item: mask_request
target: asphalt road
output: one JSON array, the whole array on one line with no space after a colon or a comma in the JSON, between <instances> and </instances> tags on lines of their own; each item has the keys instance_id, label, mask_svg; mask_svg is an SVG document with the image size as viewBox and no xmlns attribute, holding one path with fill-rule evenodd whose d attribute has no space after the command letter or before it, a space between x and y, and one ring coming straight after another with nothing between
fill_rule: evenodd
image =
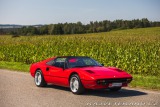
<instances>
[{"instance_id":1,"label":"asphalt road","mask_svg":"<svg viewBox=\"0 0 160 107\"><path fill-rule=\"evenodd\" d=\"M124 107L132 106L137 107L141 106L146 107L160 107L160 91L151 91L139 89L127 88L123 88L121 91L117 92L111 92L108 90L100 90L98 91L88 90L85 94L81 95L76 95L72 94L68 88L65 88L57 86L50 85L44 88L40 88L36 87L34 83L32 78L29 73L15 72L7 70L0 70L0 107L85 107L93 107L91 106L97 107L112 106L119 107L123 106Z\"/></svg>"}]
</instances>

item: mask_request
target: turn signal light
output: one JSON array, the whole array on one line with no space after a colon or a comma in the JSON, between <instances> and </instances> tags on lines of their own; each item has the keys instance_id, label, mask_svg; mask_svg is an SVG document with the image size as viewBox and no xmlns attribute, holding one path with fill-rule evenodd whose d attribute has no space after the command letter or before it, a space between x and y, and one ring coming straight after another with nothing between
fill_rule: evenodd
<instances>
[{"instance_id":1,"label":"turn signal light","mask_svg":"<svg viewBox=\"0 0 160 107\"><path fill-rule=\"evenodd\" d=\"M130 79L127 79L127 83L130 83L132 80L132 78L128 78Z\"/></svg>"}]
</instances>

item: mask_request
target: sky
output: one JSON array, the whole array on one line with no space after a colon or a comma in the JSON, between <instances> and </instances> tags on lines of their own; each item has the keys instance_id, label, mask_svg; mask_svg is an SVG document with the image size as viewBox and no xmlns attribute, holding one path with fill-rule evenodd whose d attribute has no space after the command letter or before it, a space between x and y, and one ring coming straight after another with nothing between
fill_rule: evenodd
<instances>
[{"instance_id":1,"label":"sky","mask_svg":"<svg viewBox=\"0 0 160 107\"><path fill-rule=\"evenodd\" d=\"M0 0L0 24L18 24L25 25L46 24L50 24L63 23L68 22L68 23L72 22L74 23L80 21L84 24L86 24L92 21L112 20L111 21L118 19L130 20L135 19L147 18L151 21L160 21L160 0Z\"/></svg>"}]
</instances>

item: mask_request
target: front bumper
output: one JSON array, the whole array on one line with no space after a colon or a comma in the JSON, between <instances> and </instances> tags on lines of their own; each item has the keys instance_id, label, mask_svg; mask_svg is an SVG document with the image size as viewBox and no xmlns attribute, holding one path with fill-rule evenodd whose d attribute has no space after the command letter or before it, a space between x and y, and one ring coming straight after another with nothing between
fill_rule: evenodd
<instances>
[{"instance_id":1,"label":"front bumper","mask_svg":"<svg viewBox=\"0 0 160 107\"><path fill-rule=\"evenodd\" d=\"M132 80L132 78L121 78L117 79L113 78L115 79L106 79L92 80L91 81L87 80L81 80L82 84L83 84L84 88L91 89L103 89L110 88L113 82L114 83L121 83L123 84L119 87L124 87L128 86L128 85Z\"/></svg>"}]
</instances>

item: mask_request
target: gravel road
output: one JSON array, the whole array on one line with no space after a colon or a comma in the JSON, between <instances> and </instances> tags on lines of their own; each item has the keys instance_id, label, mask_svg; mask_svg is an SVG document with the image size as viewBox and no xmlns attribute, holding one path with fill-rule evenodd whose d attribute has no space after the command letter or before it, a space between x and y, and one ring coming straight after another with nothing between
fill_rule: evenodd
<instances>
[{"instance_id":1,"label":"gravel road","mask_svg":"<svg viewBox=\"0 0 160 107\"><path fill-rule=\"evenodd\" d=\"M93 107L91 106L98 107L104 107L108 106L121 107L121 106L126 107L130 106L139 107L141 106L146 107L160 107L160 91L152 91L139 89L129 88L123 88L121 91L117 92L111 92L108 90L102 90L96 91L91 90L82 95L76 95L72 94L68 88L59 87L59 86L48 85L48 86L44 88L40 88L36 87L34 83L32 78L29 73L17 72L1 69L0 70L0 107L85 107Z\"/></svg>"}]
</instances>

